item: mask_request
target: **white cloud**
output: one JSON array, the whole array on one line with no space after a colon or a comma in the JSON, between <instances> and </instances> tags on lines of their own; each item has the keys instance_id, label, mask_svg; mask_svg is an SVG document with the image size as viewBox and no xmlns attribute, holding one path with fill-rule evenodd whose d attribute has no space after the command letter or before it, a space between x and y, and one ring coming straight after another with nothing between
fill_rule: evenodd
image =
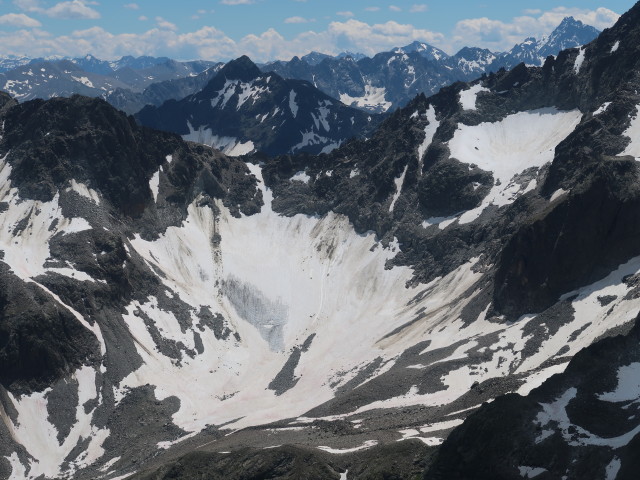
<instances>
[{"instance_id":1,"label":"white cloud","mask_svg":"<svg viewBox=\"0 0 640 480\"><path fill-rule=\"evenodd\" d=\"M330 22L324 30L318 31L309 30L287 38L274 29L233 40L222 31L209 26L187 33L178 33L174 24L157 18L158 25L140 33L113 34L99 27L73 32L68 35L56 36L36 28L27 28L10 32L0 32L0 42L4 54L24 54L34 57L53 55L76 56L91 52L100 58L111 59L126 55L164 55L179 59L196 59L225 60L245 54L259 62L305 55L313 50L334 55L342 51L354 51L370 55L418 40L431 44L452 54L463 45L481 46L497 51L508 49L528 36L538 36L549 33L559 24L563 17L569 15L600 28L611 25L617 17L615 13L605 8L596 10L557 8L537 15L517 17L510 22L503 22L487 18L469 19L458 22L452 34L447 36L411 25L390 21L384 23L370 24L352 18ZM139 20L147 20L142 15Z\"/></svg>"},{"instance_id":2,"label":"white cloud","mask_svg":"<svg viewBox=\"0 0 640 480\"><path fill-rule=\"evenodd\" d=\"M526 15L536 15L542 13L542 10L540 9L526 9L522 12Z\"/></svg>"},{"instance_id":3,"label":"white cloud","mask_svg":"<svg viewBox=\"0 0 640 480\"><path fill-rule=\"evenodd\" d=\"M338 11L340 12L336 12L336 15L344 17L353 17L354 15L354 13L350 11Z\"/></svg>"},{"instance_id":4,"label":"white cloud","mask_svg":"<svg viewBox=\"0 0 640 480\"><path fill-rule=\"evenodd\" d=\"M555 28L566 16L572 16L577 19L600 30L610 27L620 18L620 15L610 9L602 7L593 10L578 8L573 8L557 7L548 12L543 13L540 17L540 21L545 23L549 28Z\"/></svg>"},{"instance_id":5,"label":"white cloud","mask_svg":"<svg viewBox=\"0 0 640 480\"><path fill-rule=\"evenodd\" d=\"M374 6L370 6L372 7L367 7L363 10L371 12L376 12L380 10L380 7Z\"/></svg>"},{"instance_id":6,"label":"white cloud","mask_svg":"<svg viewBox=\"0 0 640 480\"><path fill-rule=\"evenodd\" d=\"M87 4L81 0L72 0L59 3L48 9L47 9L45 13L52 18L71 19L96 19L100 18L100 13L93 9L87 6Z\"/></svg>"},{"instance_id":7,"label":"white cloud","mask_svg":"<svg viewBox=\"0 0 640 480\"><path fill-rule=\"evenodd\" d=\"M148 17L144 15L142 15L138 17L138 20L143 21L147 21L148 19Z\"/></svg>"},{"instance_id":8,"label":"white cloud","mask_svg":"<svg viewBox=\"0 0 640 480\"><path fill-rule=\"evenodd\" d=\"M43 8L38 0L14 0L14 4L25 11L42 14L52 18L67 19L97 19L101 18L100 13L87 5L96 5L97 2L81 0L73 0L60 2L49 8Z\"/></svg>"},{"instance_id":9,"label":"white cloud","mask_svg":"<svg viewBox=\"0 0 640 480\"><path fill-rule=\"evenodd\" d=\"M285 18L284 23L289 24L298 24L307 23L310 21L305 18L299 16L295 16L293 17Z\"/></svg>"},{"instance_id":10,"label":"white cloud","mask_svg":"<svg viewBox=\"0 0 640 480\"><path fill-rule=\"evenodd\" d=\"M220 3L226 5L237 5L252 4L256 2L253 0L221 0Z\"/></svg>"},{"instance_id":11,"label":"white cloud","mask_svg":"<svg viewBox=\"0 0 640 480\"><path fill-rule=\"evenodd\" d=\"M516 44L522 42L524 38L532 36L538 38L548 34L556 28L565 17L571 16L600 30L612 26L620 16L611 10L602 7L594 10L575 8L558 7L551 10L534 14L517 17L508 22L490 19L486 17L462 20L456 24L450 43L445 49L454 51L466 45L478 46L496 51L508 50Z\"/></svg>"},{"instance_id":12,"label":"white cloud","mask_svg":"<svg viewBox=\"0 0 640 480\"><path fill-rule=\"evenodd\" d=\"M174 31L178 29L176 25L164 19L163 17L157 16L155 19L158 26L162 29L172 30Z\"/></svg>"},{"instance_id":13,"label":"white cloud","mask_svg":"<svg viewBox=\"0 0 640 480\"><path fill-rule=\"evenodd\" d=\"M360 52L370 55L418 40L437 45L443 43L443 35L396 22L389 22L371 25L351 18L342 22L334 21L322 32L306 31L288 39L274 29L270 29L258 35L252 34L235 41L218 29L208 26L189 33L178 33L174 29L157 27L141 33L112 34L99 26L62 36L54 36L36 29L32 31L22 30L10 33L0 31L0 43L7 54L25 54L33 57L53 55L78 56L91 52L100 58L113 59L125 55L166 55L178 59L196 59L226 60L246 54L256 61L266 61L274 59L289 59L295 55L302 56L313 50L334 55L345 50Z\"/></svg>"},{"instance_id":14,"label":"white cloud","mask_svg":"<svg viewBox=\"0 0 640 480\"><path fill-rule=\"evenodd\" d=\"M0 25L9 25L17 27L24 27L33 28L42 26L40 22L24 14L8 13L10 14L0 15Z\"/></svg>"},{"instance_id":15,"label":"white cloud","mask_svg":"<svg viewBox=\"0 0 640 480\"><path fill-rule=\"evenodd\" d=\"M410 8L410 12L414 13L421 12L425 12L428 10L428 6L425 4L415 4Z\"/></svg>"},{"instance_id":16,"label":"white cloud","mask_svg":"<svg viewBox=\"0 0 640 480\"><path fill-rule=\"evenodd\" d=\"M390 11L399 12L403 9L395 5L391 5L388 7Z\"/></svg>"},{"instance_id":17,"label":"white cloud","mask_svg":"<svg viewBox=\"0 0 640 480\"><path fill-rule=\"evenodd\" d=\"M134 10L139 10L140 7L139 6L137 3L130 3L124 5L124 8Z\"/></svg>"}]
</instances>

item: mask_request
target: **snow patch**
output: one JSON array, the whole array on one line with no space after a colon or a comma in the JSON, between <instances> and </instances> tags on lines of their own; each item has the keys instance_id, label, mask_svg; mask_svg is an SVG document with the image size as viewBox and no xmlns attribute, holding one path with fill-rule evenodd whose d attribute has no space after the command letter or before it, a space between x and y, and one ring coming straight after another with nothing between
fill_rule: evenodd
<instances>
[{"instance_id":1,"label":"snow patch","mask_svg":"<svg viewBox=\"0 0 640 480\"><path fill-rule=\"evenodd\" d=\"M157 170L154 174L151 179L149 185L153 195L154 201L155 202L157 202L157 200L159 192L159 183L160 179L159 175L161 170Z\"/></svg>"},{"instance_id":2,"label":"snow patch","mask_svg":"<svg viewBox=\"0 0 640 480\"><path fill-rule=\"evenodd\" d=\"M20 478L33 479L42 475L48 477L66 476L93 463L104 454L103 444L109 434L108 429L99 429L91 424L95 407L87 413L84 404L99 397L95 382L97 373L91 367L83 366L73 374L78 383L78 403L76 407L76 421L65 439L59 444L57 437L58 433L56 427L48 422L47 397L50 389L17 398L7 391L8 397L18 414L16 423L9 420L7 426L16 442L24 446L28 453L37 460L30 461L28 474ZM63 471L62 466L66 458L81 439L90 439L89 447Z\"/></svg>"},{"instance_id":3,"label":"snow patch","mask_svg":"<svg viewBox=\"0 0 640 480\"><path fill-rule=\"evenodd\" d=\"M298 106L296 102L296 92L293 90L290 91L289 100L289 107L292 114L295 119L297 116L298 110Z\"/></svg>"},{"instance_id":4,"label":"snow patch","mask_svg":"<svg viewBox=\"0 0 640 480\"><path fill-rule=\"evenodd\" d=\"M580 47L580 49L575 61L574 66L574 71L577 75L578 74L584 62L585 58L586 47L582 46L584 47Z\"/></svg>"},{"instance_id":5,"label":"snow patch","mask_svg":"<svg viewBox=\"0 0 640 480\"><path fill-rule=\"evenodd\" d=\"M477 110L477 95L481 92L489 92L490 90L484 87L481 84L477 84L472 86L468 89L460 92L460 102L464 110Z\"/></svg>"},{"instance_id":6,"label":"snow patch","mask_svg":"<svg viewBox=\"0 0 640 480\"><path fill-rule=\"evenodd\" d=\"M612 47L610 51L610 53L613 53L617 51L620 45L620 41L616 41Z\"/></svg>"},{"instance_id":7,"label":"snow patch","mask_svg":"<svg viewBox=\"0 0 640 480\"><path fill-rule=\"evenodd\" d=\"M607 109L611 104L613 102L606 102L596 110L593 114L595 116L600 114L607 110Z\"/></svg>"},{"instance_id":8,"label":"snow patch","mask_svg":"<svg viewBox=\"0 0 640 480\"><path fill-rule=\"evenodd\" d=\"M418 172L418 176L422 176L423 164L423 157L432 141L435 134L441 123L436 118L436 112L433 105L430 105L426 112L426 116L428 123L424 130L425 137L418 149L418 161L419 165Z\"/></svg>"},{"instance_id":9,"label":"snow patch","mask_svg":"<svg viewBox=\"0 0 640 480\"><path fill-rule=\"evenodd\" d=\"M610 463L607 466L605 470L605 480L616 480L616 479L621 468L621 461L618 457L614 457Z\"/></svg>"},{"instance_id":10,"label":"snow patch","mask_svg":"<svg viewBox=\"0 0 640 480\"><path fill-rule=\"evenodd\" d=\"M476 126L470 126L459 124L453 138L449 143L452 157L469 164L476 164L479 168L493 173L496 183L479 207L462 214L459 220L460 224L472 222L490 205L502 206L513 202L517 196L522 194L523 186L510 182L515 175L531 167L541 167L553 160L555 147L573 131L580 121L582 115L579 110L560 111L552 107L513 114L498 122L492 123L482 123Z\"/></svg>"},{"instance_id":11,"label":"snow patch","mask_svg":"<svg viewBox=\"0 0 640 480\"><path fill-rule=\"evenodd\" d=\"M300 171L290 178L291 181L299 181L308 184L311 178L308 174L305 173L305 171Z\"/></svg>"},{"instance_id":12,"label":"snow patch","mask_svg":"<svg viewBox=\"0 0 640 480\"><path fill-rule=\"evenodd\" d=\"M598 399L609 402L627 402L640 399L640 363L633 363L629 365L620 367L618 371L618 385L614 391L598 395Z\"/></svg>"},{"instance_id":13,"label":"snow patch","mask_svg":"<svg viewBox=\"0 0 640 480\"><path fill-rule=\"evenodd\" d=\"M364 85L364 95L357 97L353 97L346 93L341 93L339 96L340 101L347 106L353 106L365 109L374 110L378 110L385 112L391 108L392 104L393 103L386 100L386 87L375 87L368 83Z\"/></svg>"},{"instance_id":14,"label":"snow patch","mask_svg":"<svg viewBox=\"0 0 640 480\"><path fill-rule=\"evenodd\" d=\"M369 449L375 446L379 443L377 440L368 440L361 445L357 447L343 449L339 449L333 448L326 446L318 446L317 448L326 452L333 454L346 454Z\"/></svg>"},{"instance_id":15,"label":"snow patch","mask_svg":"<svg viewBox=\"0 0 640 480\"><path fill-rule=\"evenodd\" d=\"M74 191L80 195L91 200L98 205L100 204L100 198L98 193L94 190L81 183L79 183L74 179L72 179L70 184L71 186L66 189L66 192Z\"/></svg>"},{"instance_id":16,"label":"snow patch","mask_svg":"<svg viewBox=\"0 0 640 480\"><path fill-rule=\"evenodd\" d=\"M396 190L393 197L389 208L389 212L393 212L394 207L401 194L402 188L404 181L408 168L408 163L404 169L400 177L399 177L394 180L396 188Z\"/></svg>"},{"instance_id":17,"label":"snow patch","mask_svg":"<svg viewBox=\"0 0 640 480\"><path fill-rule=\"evenodd\" d=\"M191 141L215 148L230 156L237 156L249 154L256 149L252 141L242 142L235 137L221 136L214 134L210 128L200 127L196 130L188 121L187 123L190 133L182 136L184 140Z\"/></svg>"},{"instance_id":18,"label":"snow patch","mask_svg":"<svg viewBox=\"0 0 640 480\"><path fill-rule=\"evenodd\" d=\"M547 472L547 470L543 468L538 467L520 466L518 468L521 477L529 479L535 478L543 473Z\"/></svg>"},{"instance_id":19,"label":"snow patch","mask_svg":"<svg viewBox=\"0 0 640 480\"><path fill-rule=\"evenodd\" d=\"M93 84L89 79L87 76L79 77L71 76L72 79L90 88L95 88Z\"/></svg>"},{"instance_id":20,"label":"snow patch","mask_svg":"<svg viewBox=\"0 0 640 480\"><path fill-rule=\"evenodd\" d=\"M564 196L568 193L568 191L561 188L554 192L550 198L550 202L553 202L558 199Z\"/></svg>"},{"instance_id":21,"label":"snow patch","mask_svg":"<svg viewBox=\"0 0 640 480\"><path fill-rule=\"evenodd\" d=\"M316 132L311 130L309 131L301 132L302 137L300 142L292 147L291 151L296 152L304 148L316 145L324 145L322 153L328 153L339 145L339 141L338 144L331 139L320 135Z\"/></svg>"},{"instance_id":22,"label":"snow patch","mask_svg":"<svg viewBox=\"0 0 640 480\"><path fill-rule=\"evenodd\" d=\"M634 437L640 433L640 425L626 433L617 437L603 438L590 432L582 427L571 422L566 411L568 405L576 396L577 392L577 388L570 388L554 402L549 404L541 403L542 410L536 418L535 423L543 429L535 443L539 443L553 434L556 430L560 432L565 442L572 446L603 446L616 449L626 446Z\"/></svg>"},{"instance_id":23,"label":"snow patch","mask_svg":"<svg viewBox=\"0 0 640 480\"><path fill-rule=\"evenodd\" d=\"M636 113L633 117L629 126L623 135L629 137L631 141L626 148L620 155L629 155L634 157L640 161L640 105L636 109Z\"/></svg>"}]
</instances>

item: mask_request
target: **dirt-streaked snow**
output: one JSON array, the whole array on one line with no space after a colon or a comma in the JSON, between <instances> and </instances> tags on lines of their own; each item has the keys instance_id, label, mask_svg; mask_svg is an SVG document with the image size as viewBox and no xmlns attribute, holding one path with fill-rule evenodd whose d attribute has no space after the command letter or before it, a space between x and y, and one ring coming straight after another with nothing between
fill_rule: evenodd
<instances>
[{"instance_id":1,"label":"dirt-streaked snow","mask_svg":"<svg viewBox=\"0 0 640 480\"><path fill-rule=\"evenodd\" d=\"M466 163L473 164L486 171L492 172L495 184L480 206L461 215L459 222L466 223L474 221L488 205L502 206L513 202L518 194L522 194L528 185L521 185L511 182L514 176L529 168L542 166L552 161L554 157L555 147L573 131L580 121L582 115L579 110L561 111L554 108L536 110L516 113L508 116L501 121L493 123L482 123L476 126L470 126L459 124L453 138L449 143L452 157Z\"/></svg>"}]
</instances>

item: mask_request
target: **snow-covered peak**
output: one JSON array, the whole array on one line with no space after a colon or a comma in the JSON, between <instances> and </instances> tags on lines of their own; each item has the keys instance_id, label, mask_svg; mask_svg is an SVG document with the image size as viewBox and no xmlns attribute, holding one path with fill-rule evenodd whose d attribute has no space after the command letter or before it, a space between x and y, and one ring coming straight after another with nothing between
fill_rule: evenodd
<instances>
[{"instance_id":1,"label":"snow-covered peak","mask_svg":"<svg viewBox=\"0 0 640 480\"><path fill-rule=\"evenodd\" d=\"M443 51L426 43L418 41L415 41L410 44L406 46L394 48L391 52L398 53L418 53L422 56L430 60L439 60L448 58L449 56Z\"/></svg>"}]
</instances>

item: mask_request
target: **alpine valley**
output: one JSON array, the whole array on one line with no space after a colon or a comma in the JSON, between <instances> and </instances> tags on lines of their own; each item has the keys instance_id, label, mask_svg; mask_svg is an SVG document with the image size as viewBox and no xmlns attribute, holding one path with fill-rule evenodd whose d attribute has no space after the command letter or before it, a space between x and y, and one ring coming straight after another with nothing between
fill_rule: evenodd
<instances>
[{"instance_id":1,"label":"alpine valley","mask_svg":"<svg viewBox=\"0 0 640 480\"><path fill-rule=\"evenodd\" d=\"M469 70L467 81L446 77L428 87L405 87L406 106L400 94L382 97L391 104L384 115L362 109L373 105L355 90L334 90L341 75L312 79L284 72L302 62L311 70L342 64L364 72L372 59L310 57L260 69L245 56L224 65L191 62L187 76L166 78L190 93L128 115L101 98L79 96L25 100L0 92L0 478L5 479L433 479L636 479L640 454L640 2L611 27L577 48L553 36L543 42L528 41L532 54L513 61L485 52L468 53L509 68ZM404 59L459 62L420 44L379 55L390 68ZM364 97L379 87L363 73ZM158 67L134 64L131 71ZM552 54L541 43L563 49ZM95 71L107 66L88 61Z\"/></svg>"}]
</instances>

